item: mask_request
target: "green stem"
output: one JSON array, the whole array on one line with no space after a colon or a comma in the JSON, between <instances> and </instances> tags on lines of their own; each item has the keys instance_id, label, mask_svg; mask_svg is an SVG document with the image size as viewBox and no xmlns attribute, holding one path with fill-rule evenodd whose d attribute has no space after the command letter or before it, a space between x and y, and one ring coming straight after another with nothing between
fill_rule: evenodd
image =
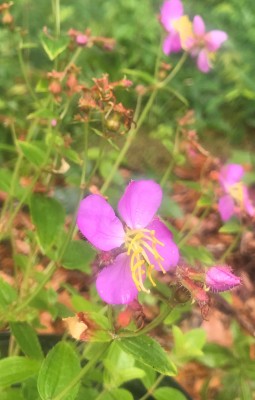
<instances>
[{"instance_id":1,"label":"green stem","mask_svg":"<svg viewBox=\"0 0 255 400\"><path fill-rule=\"evenodd\" d=\"M97 171L97 170L99 167L103 157L106 144L105 140L102 140L101 145L99 150L99 154L96 161L93 169L87 179L88 184L89 184L91 180Z\"/></svg>"},{"instance_id":2,"label":"green stem","mask_svg":"<svg viewBox=\"0 0 255 400\"><path fill-rule=\"evenodd\" d=\"M161 88L162 88L168 84L178 73L182 67L186 60L188 56L188 53L184 52L182 56L179 61L175 67L165 79L158 84L158 87Z\"/></svg>"},{"instance_id":3,"label":"green stem","mask_svg":"<svg viewBox=\"0 0 255 400\"><path fill-rule=\"evenodd\" d=\"M119 333L118 337L136 337L145 334L149 332L155 328L163 322L166 318L172 311L174 307L174 305L168 303L167 306L165 306L162 312L152 321L143 328L137 331L131 332L133 331Z\"/></svg>"},{"instance_id":4,"label":"green stem","mask_svg":"<svg viewBox=\"0 0 255 400\"><path fill-rule=\"evenodd\" d=\"M55 31L56 37L59 37L60 35L60 0L54 0L54 6L55 22Z\"/></svg>"},{"instance_id":5,"label":"green stem","mask_svg":"<svg viewBox=\"0 0 255 400\"><path fill-rule=\"evenodd\" d=\"M37 98L32 87L28 78L28 76L27 72L23 58L21 43L20 43L18 47L18 57L22 73L28 90L31 96L36 103L37 103Z\"/></svg>"},{"instance_id":6,"label":"green stem","mask_svg":"<svg viewBox=\"0 0 255 400\"><path fill-rule=\"evenodd\" d=\"M23 302L15 308L15 312L17 313L24 309L39 293L51 277L55 271L57 267L55 261L51 261L46 269L44 274L45 276L44 277L36 287L30 294L27 298L23 299Z\"/></svg>"},{"instance_id":7,"label":"green stem","mask_svg":"<svg viewBox=\"0 0 255 400\"><path fill-rule=\"evenodd\" d=\"M210 208L206 208L202 214L198 223L188 232L186 236L185 236L178 242L178 246L179 248L183 247L183 246L194 233L198 231L202 222L206 217L210 211Z\"/></svg>"},{"instance_id":8,"label":"green stem","mask_svg":"<svg viewBox=\"0 0 255 400\"><path fill-rule=\"evenodd\" d=\"M101 193L105 193L110 185L114 176L120 165L131 145L137 133L145 119L153 103L157 93L157 89L154 89L151 94L147 102L145 107L142 112L138 121L135 128L132 128L128 133L126 141L119 154L109 174L102 187L101 188Z\"/></svg>"},{"instance_id":9,"label":"green stem","mask_svg":"<svg viewBox=\"0 0 255 400\"><path fill-rule=\"evenodd\" d=\"M163 188L168 180L173 168L175 164L175 155L176 155L178 151L179 135L180 130L177 128L176 134L175 136L174 149L173 147L172 157L167 169L166 170L160 182L161 187Z\"/></svg>"},{"instance_id":10,"label":"green stem","mask_svg":"<svg viewBox=\"0 0 255 400\"><path fill-rule=\"evenodd\" d=\"M232 251L236 246L241 236L242 232L239 232L235 237L233 241L231 243L227 248L225 252L222 255L218 261L220 264L220 262L224 262L225 260Z\"/></svg>"},{"instance_id":11,"label":"green stem","mask_svg":"<svg viewBox=\"0 0 255 400\"><path fill-rule=\"evenodd\" d=\"M66 397L66 395L70 392L71 388L72 390L80 381L95 365L103 355L109 347L111 343L110 341L103 346L101 347L100 348L96 355L82 368L80 372L68 385L65 389L52 399L53 400L61 400Z\"/></svg>"},{"instance_id":12,"label":"green stem","mask_svg":"<svg viewBox=\"0 0 255 400\"><path fill-rule=\"evenodd\" d=\"M159 375L157 379L154 383L147 391L139 400L145 400L152 396L154 392L157 388L161 382L164 378L165 376L163 375Z\"/></svg>"}]
</instances>

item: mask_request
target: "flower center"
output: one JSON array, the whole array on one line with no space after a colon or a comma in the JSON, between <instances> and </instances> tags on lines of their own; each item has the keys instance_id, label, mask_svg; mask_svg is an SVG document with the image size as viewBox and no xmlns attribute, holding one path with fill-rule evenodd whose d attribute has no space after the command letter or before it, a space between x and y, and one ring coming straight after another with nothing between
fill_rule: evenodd
<instances>
[{"instance_id":1,"label":"flower center","mask_svg":"<svg viewBox=\"0 0 255 400\"><path fill-rule=\"evenodd\" d=\"M236 202L239 206L243 207L244 205L244 193L242 181L238 183L234 184L229 187L228 190L228 191L231 196Z\"/></svg>"},{"instance_id":2,"label":"flower center","mask_svg":"<svg viewBox=\"0 0 255 400\"><path fill-rule=\"evenodd\" d=\"M147 275L153 286L156 286L151 274L155 267L149 259L148 254L151 254L164 274L166 272L162 265L163 258L157 250L156 245L164 246L164 243L160 242L155 236L155 231L147 229L131 229L127 228L126 231L125 242L125 246L127 250L127 254L131 257L131 270L132 278L138 290L139 291L143 291L149 293L150 291L144 287L143 281Z\"/></svg>"}]
</instances>

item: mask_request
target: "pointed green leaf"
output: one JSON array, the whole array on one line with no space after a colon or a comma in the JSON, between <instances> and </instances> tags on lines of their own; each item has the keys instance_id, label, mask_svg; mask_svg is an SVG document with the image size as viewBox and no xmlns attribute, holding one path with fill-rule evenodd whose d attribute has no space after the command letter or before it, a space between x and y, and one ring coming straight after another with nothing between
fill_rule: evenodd
<instances>
[{"instance_id":1,"label":"pointed green leaf","mask_svg":"<svg viewBox=\"0 0 255 400\"><path fill-rule=\"evenodd\" d=\"M10 304L16 300L18 295L15 289L2 279L0 279L0 308L3 308Z\"/></svg>"},{"instance_id":2,"label":"pointed green leaf","mask_svg":"<svg viewBox=\"0 0 255 400\"><path fill-rule=\"evenodd\" d=\"M163 387L156 389L152 396L157 400L171 400L169 399L178 400L186 400L186 396L182 393L176 389L168 387Z\"/></svg>"},{"instance_id":3,"label":"pointed green leaf","mask_svg":"<svg viewBox=\"0 0 255 400\"><path fill-rule=\"evenodd\" d=\"M232 219L231 219L222 226L219 230L220 233L239 233L242 228L239 222L234 218Z\"/></svg>"},{"instance_id":4,"label":"pointed green leaf","mask_svg":"<svg viewBox=\"0 0 255 400\"><path fill-rule=\"evenodd\" d=\"M41 34L40 37L41 42L44 49L48 56L51 61L53 60L64 51L67 47L69 43L69 38L67 37L61 37L57 39L51 38L45 35L46 34Z\"/></svg>"},{"instance_id":5,"label":"pointed green leaf","mask_svg":"<svg viewBox=\"0 0 255 400\"><path fill-rule=\"evenodd\" d=\"M132 395L128 390L120 388L115 388L103 393L102 392L100 396L100 400L133 400L133 396Z\"/></svg>"},{"instance_id":6,"label":"pointed green leaf","mask_svg":"<svg viewBox=\"0 0 255 400\"><path fill-rule=\"evenodd\" d=\"M117 342L120 347L129 354L130 354L137 360L151 367L155 370L163 374L168 375L175 375L177 371L175 366L169 359L167 354L159 344L159 343L150 337L144 336L137 336L139 337L124 338Z\"/></svg>"},{"instance_id":7,"label":"pointed green leaf","mask_svg":"<svg viewBox=\"0 0 255 400\"><path fill-rule=\"evenodd\" d=\"M76 240L69 243L63 257L62 262L63 266L68 269L77 269L83 272L90 273L90 264L94 257L95 257L95 253L91 246L84 241L80 240Z\"/></svg>"},{"instance_id":8,"label":"pointed green leaf","mask_svg":"<svg viewBox=\"0 0 255 400\"><path fill-rule=\"evenodd\" d=\"M47 400L52 399L65 390L72 381L79 373L81 369L79 359L72 346L66 342L60 342L49 352L40 369L38 379L38 390L42 400ZM70 388L70 390L61 397L61 400L73 400L76 398L79 388L79 383L75 386Z\"/></svg>"},{"instance_id":9,"label":"pointed green leaf","mask_svg":"<svg viewBox=\"0 0 255 400\"><path fill-rule=\"evenodd\" d=\"M25 355L31 358L38 359L42 359L43 357L43 353L37 336L34 330L28 323L24 322L14 322L10 324L10 326L11 330L18 344Z\"/></svg>"},{"instance_id":10,"label":"pointed green leaf","mask_svg":"<svg viewBox=\"0 0 255 400\"><path fill-rule=\"evenodd\" d=\"M56 238L64 224L65 216L64 210L61 204L57 200L39 195L36 194L31 197L31 212L33 223L36 225L37 233L41 246L46 250L51 246L55 238Z\"/></svg>"},{"instance_id":11,"label":"pointed green leaf","mask_svg":"<svg viewBox=\"0 0 255 400\"><path fill-rule=\"evenodd\" d=\"M45 156L45 152L42 148L42 144L38 142L39 143L29 143L21 141L19 141L19 146L26 159L34 165L38 167L42 166L44 164Z\"/></svg>"},{"instance_id":12,"label":"pointed green leaf","mask_svg":"<svg viewBox=\"0 0 255 400\"><path fill-rule=\"evenodd\" d=\"M38 361L25 358L25 357L14 356L14 357L5 358L0 360L0 387L9 386L13 384L19 383L34 375L38 372L40 365Z\"/></svg>"}]
</instances>

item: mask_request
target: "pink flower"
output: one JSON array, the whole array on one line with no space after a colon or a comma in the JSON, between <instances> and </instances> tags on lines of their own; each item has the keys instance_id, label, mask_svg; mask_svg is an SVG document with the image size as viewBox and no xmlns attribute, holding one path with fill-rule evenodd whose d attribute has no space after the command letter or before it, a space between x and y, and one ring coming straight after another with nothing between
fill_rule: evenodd
<instances>
[{"instance_id":1,"label":"pink flower","mask_svg":"<svg viewBox=\"0 0 255 400\"><path fill-rule=\"evenodd\" d=\"M175 27L175 23L182 17L183 13L183 6L181 0L166 0L163 4L161 9L160 20L162 24L168 33L168 35L165 39L163 43L163 52L167 55L173 52L177 53L177 52L181 51L181 43L179 34Z\"/></svg>"},{"instance_id":2,"label":"pink flower","mask_svg":"<svg viewBox=\"0 0 255 400\"><path fill-rule=\"evenodd\" d=\"M248 190L241 180L244 174L244 170L242 166L238 164L227 164L221 168L219 177L219 181L225 194L219 199L218 207L221 217L223 221L227 221L236 213L236 207L248 213L248 215L253 216L255 213L255 211L249 196Z\"/></svg>"},{"instance_id":3,"label":"pink flower","mask_svg":"<svg viewBox=\"0 0 255 400\"><path fill-rule=\"evenodd\" d=\"M96 285L99 295L107 304L128 304L136 298L139 291L149 292L144 285L145 276L155 285L151 275L153 269L160 270L164 273L169 270L174 270L179 258L178 248L173 240L172 234L162 221L155 215L160 205L162 198L162 189L157 183L151 180L142 180L140 181L132 181L127 187L118 204L118 211L124 223L117 217L113 209L104 198L98 195L90 195L81 201L78 213L77 224L81 232L93 246L100 250L110 251L119 247L124 251L115 257L113 262L101 270L97 276Z\"/></svg>"},{"instance_id":4,"label":"pink flower","mask_svg":"<svg viewBox=\"0 0 255 400\"><path fill-rule=\"evenodd\" d=\"M205 73L209 72L211 66L211 62L214 58L217 51L221 46L227 39L227 35L224 31L218 30L213 30L209 32L206 32L204 22L201 16L195 16L193 20L193 32L191 36L184 42L182 47L190 53L192 57L197 57L197 66L199 70Z\"/></svg>"},{"instance_id":5,"label":"pink flower","mask_svg":"<svg viewBox=\"0 0 255 400\"><path fill-rule=\"evenodd\" d=\"M221 292L229 290L241 284L241 279L237 276L232 273L232 268L226 265L219 265L209 268L206 273L206 278L205 282L207 287L212 291Z\"/></svg>"}]
</instances>

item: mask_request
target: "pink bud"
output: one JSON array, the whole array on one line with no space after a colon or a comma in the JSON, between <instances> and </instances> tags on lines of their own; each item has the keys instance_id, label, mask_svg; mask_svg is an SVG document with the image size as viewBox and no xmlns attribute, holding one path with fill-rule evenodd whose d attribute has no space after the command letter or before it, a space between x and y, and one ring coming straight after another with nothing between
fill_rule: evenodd
<instances>
[{"instance_id":1,"label":"pink bud","mask_svg":"<svg viewBox=\"0 0 255 400\"><path fill-rule=\"evenodd\" d=\"M76 37L76 43L81 46L85 46L86 45L88 41L88 37L86 35L82 34L78 34Z\"/></svg>"},{"instance_id":2,"label":"pink bud","mask_svg":"<svg viewBox=\"0 0 255 400\"><path fill-rule=\"evenodd\" d=\"M224 265L220 265L209 268L206 273L206 278L205 282L207 287L211 290L217 292L221 292L229 290L241 284L241 279L237 276L232 273L232 270L230 266Z\"/></svg>"}]
</instances>

